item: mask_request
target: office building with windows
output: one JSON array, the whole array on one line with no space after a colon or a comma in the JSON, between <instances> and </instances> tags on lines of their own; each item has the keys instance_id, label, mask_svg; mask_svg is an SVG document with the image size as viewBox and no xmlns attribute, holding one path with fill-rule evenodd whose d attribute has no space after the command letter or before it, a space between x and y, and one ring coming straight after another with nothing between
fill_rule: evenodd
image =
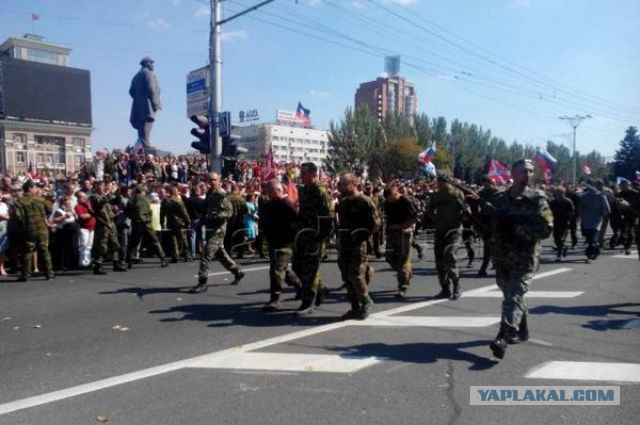
<instances>
[{"instance_id":1,"label":"office building with windows","mask_svg":"<svg viewBox=\"0 0 640 425\"><path fill-rule=\"evenodd\" d=\"M391 76L387 77L380 77L372 81L361 83L355 94L355 109L366 107L373 116L377 117L378 121L382 121L388 114L392 115L397 114L404 117L411 125L415 125L415 119L417 108L417 94L413 83L407 82L403 77L397 76Z\"/></svg>"},{"instance_id":2,"label":"office building with windows","mask_svg":"<svg viewBox=\"0 0 640 425\"><path fill-rule=\"evenodd\" d=\"M48 172L52 177L77 171L83 163L91 159L92 117L90 71L68 67L70 49L46 42L43 37L28 34L21 38L9 38L0 45L0 172L13 175L30 170Z\"/></svg>"}]
</instances>

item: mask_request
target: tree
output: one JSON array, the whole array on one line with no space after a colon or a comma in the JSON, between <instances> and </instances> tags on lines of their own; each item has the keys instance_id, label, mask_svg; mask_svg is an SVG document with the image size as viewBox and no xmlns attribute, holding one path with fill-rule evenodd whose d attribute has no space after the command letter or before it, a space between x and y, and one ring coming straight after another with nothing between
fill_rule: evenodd
<instances>
[{"instance_id":1,"label":"tree","mask_svg":"<svg viewBox=\"0 0 640 425\"><path fill-rule=\"evenodd\" d=\"M638 133L637 127L630 126L626 131L625 137L620 142L620 148L616 151L615 158L614 172L616 176L620 176L632 180L636 180L635 170L640 171L640 137Z\"/></svg>"},{"instance_id":2,"label":"tree","mask_svg":"<svg viewBox=\"0 0 640 425\"><path fill-rule=\"evenodd\" d=\"M422 149L418 144L416 138L411 137L407 137L402 139L394 141L383 147L372 155L371 169L376 171L384 179L407 177L414 176L418 169L418 164L417 157ZM372 172L369 174L376 174Z\"/></svg>"}]
</instances>

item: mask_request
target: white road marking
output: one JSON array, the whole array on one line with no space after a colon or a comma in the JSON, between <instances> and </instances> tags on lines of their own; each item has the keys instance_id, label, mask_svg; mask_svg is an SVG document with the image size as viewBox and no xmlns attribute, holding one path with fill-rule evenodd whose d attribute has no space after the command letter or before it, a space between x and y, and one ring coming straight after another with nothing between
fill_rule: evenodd
<instances>
[{"instance_id":1,"label":"white road marking","mask_svg":"<svg viewBox=\"0 0 640 425\"><path fill-rule=\"evenodd\" d=\"M246 352L229 358L208 359L192 363L189 367L195 368L216 369L268 370L273 371L306 372L349 373L354 373L364 368L380 362L376 357L345 357L338 355L284 353Z\"/></svg>"},{"instance_id":2,"label":"white road marking","mask_svg":"<svg viewBox=\"0 0 640 425\"><path fill-rule=\"evenodd\" d=\"M638 259L638 253L636 250L632 250L630 255L622 254L614 255L611 257L615 258L632 259Z\"/></svg>"},{"instance_id":3,"label":"white road marking","mask_svg":"<svg viewBox=\"0 0 640 425\"><path fill-rule=\"evenodd\" d=\"M583 291L528 291L525 296L527 299L532 298L574 298L579 296L583 294ZM466 294L466 297L489 298L502 298L503 296L502 292L493 290L495 291L488 291L475 294L472 295Z\"/></svg>"},{"instance_id":4,"label":"white road marking","mask_svg":"<svg viewBox=\"0 0 640 425\"><path fill-rule=\"evenodd\" d=\"M344 321L319 326L294 332L279 336L199 356L141 370L96 381L60 390L18 400L11 402L0 404L0 415L46 404L84 394L167 373L190 367L194 364L202 362L212 362L224 358L229 358L274 345L319 334L348 326L354 325L356 321ZM402 306L372 315L373 318L381 318L449 301L445 299L438 299ZM481 293L495 289L495 284L485 286L470 291L466 293ZM268 266L245 269L243 271L250 271L267 270ZM558 274L552 270L536 276L546 276L545 273ZM225 274L228 272L212 273L211 275Z\"/></svg>"},{"instance_id":5,"label":"white road marking","mask_svg":"<svg viewBox=\"0 0 640 425\"><path fill-rule=\"evenodd\" d=\"M269 270L270 266L258 266L260 267L242 268L240 269L244 272L249 272L265 270ZM226 271L221 271L223 272L219 272L209 273L208 275L209 277L220 276L230 274L232 274L232 272ZM194 277L198 277L197 273Z\"/></svg>"},{"instance_id":6,"label":"white road marking","mask_svg":"<svg viewBox=\"0 0 640 425\"><path fill-rule=\"evenodd\" d=\"M596 381L619 382L640 382L640 364L632 363L587 362L561 361L550 361L539 366L529 371L525 376L527 378L550 379L556 380L560 379L573 380Z\"/></svg>"},{"instance_id":7,"label":"white road marking","mask_svg":"<svg viewBox=\"0 0 640 425\"><path fill-rule=\"evenodd\" d=\"M532 279L535 280L544 278L558 274L571 271L572 269L567 267L563 267L545 272L535 274Z\"/></svg>"},{"instance_id":8,"label":"white road marking","mask_svg":"<svg viewBox=\"0 0 640 425\"><path fill-rule=\"evenodd\" d=\"M551 347L553 346L553 344L549 342L537 339L530 338L528 342L535 344L544 346Z\"/></svg>"},{"instance_id":9,"label":"white road marking","mask_svg":"<svg viewBox=\"0 0 640 425\"><path fill-rule=\"evenodd\" d=\"M479 317L465 316L386 316L382 317L372 317L366 320L353 323L354 326L409 327L485 327L493 325L500 322L501 318L497 317L477 316Z\"/></svg>"}]
</instances>

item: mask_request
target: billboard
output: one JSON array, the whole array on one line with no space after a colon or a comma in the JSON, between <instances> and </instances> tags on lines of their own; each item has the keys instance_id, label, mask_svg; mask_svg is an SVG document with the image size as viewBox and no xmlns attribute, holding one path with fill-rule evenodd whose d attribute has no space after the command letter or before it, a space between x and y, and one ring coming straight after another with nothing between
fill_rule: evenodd
<instances>
[{"instance_id":1,"label":"billboard","mask_svg":"<svg viewBox=\"0 0 640 425\"><path fill-rule=\"evenodd\" d=\"M0 62L0 118L8 120L75 126L91 128L92 122L90 71L8 58L3 58Z\"/></svg>"}]
</instances>

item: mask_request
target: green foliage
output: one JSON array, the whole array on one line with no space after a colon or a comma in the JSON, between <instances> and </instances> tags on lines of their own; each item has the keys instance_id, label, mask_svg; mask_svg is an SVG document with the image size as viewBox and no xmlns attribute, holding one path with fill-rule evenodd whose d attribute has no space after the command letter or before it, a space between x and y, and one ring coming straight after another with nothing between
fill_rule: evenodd
<instances>
[{"instance_id":1,"label":"green foliage","mask_svg":"<svg viewBox=\"0 0 640 425\"><path fill-rule=\"evenodd\" d=\"M640 137L638 133L637 127L630 126L626 131L625 137L620 142L620 147L616 152L615 157L614 172L615 176L620 176L632 180L636 180L635 172L636 170L640 171Z\"/></svg>"}]
</instances>

